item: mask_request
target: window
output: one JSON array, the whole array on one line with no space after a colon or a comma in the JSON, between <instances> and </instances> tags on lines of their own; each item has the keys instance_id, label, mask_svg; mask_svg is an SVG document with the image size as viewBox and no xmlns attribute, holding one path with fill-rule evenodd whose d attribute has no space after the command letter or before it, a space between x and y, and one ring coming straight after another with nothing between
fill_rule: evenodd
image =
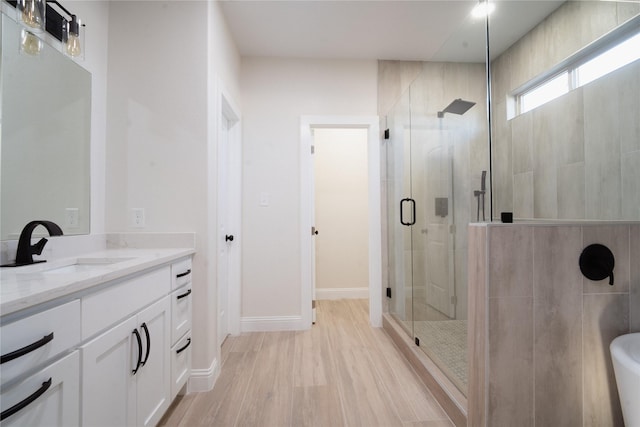
<instances>
[{"instance_id":1,"label":"window","mask_svg":"<svg viewBox=\"0 0 640 427\"><path fill-rule=\"evenodd\" d=\"M580 52L548 72L541 78L537 78L513 94L518 114L522 114L563 95L574 89L585 85L611 72L640 59L640 32L636 32L630 36L628 31L624 31L624 35L618 36L619 30L606 36L600 41L589 47L584 51Z\"/></svg>"},{"instance_id":2,"label":"window","mask_svg":"<svg viewBox=\"0 0 640 427\"><path fill-rule=\"evenodd\" d=\"M579 87L589 83L636 60L640 59L640 33L611 48L577 67L577 86Z\"/></svg>"},{"instance_id":3,"label":"window","mask_svg":"<svg viewBox=\"0 0 640 427\"><path fill-rule=\"evenodd\" d=\"M526 92L520 96L520 114L524 113L533 109L562 95L568 93L569 89L569 74L567 70L559 75L550 79Z\"/></svg>"}]
</instances>

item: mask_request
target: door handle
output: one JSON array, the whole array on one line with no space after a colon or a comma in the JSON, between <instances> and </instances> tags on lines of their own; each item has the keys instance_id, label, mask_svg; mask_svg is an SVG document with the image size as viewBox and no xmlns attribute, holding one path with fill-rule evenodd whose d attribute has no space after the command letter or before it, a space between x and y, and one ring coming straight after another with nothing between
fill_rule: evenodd
<instances>
[{"instance_id":1,"label":"door handle","mask_svg":"<svg viewBox=\"0 0 640 427\"><path fill-rule=\"evenodd\" d=\"M234 236L232 235L226 235L225 237L225 241L228 241L226 242L231 241L231 243L234 239Z\"/></svg>"},{"instance_id":2,"label":"door handle","mask_svg":"<svg viewBox=\"0 0 640 427\"><path fill-rule=\"evenodd\" d=\"M416 209L415 200L410 198L405 198L400 201L400 221L402 225L409 226L414 225L416 221ZM412 219L408 222L404 222L404 213L403 209L404 205L407 202L411 203L412 215Z\"/></svg>"}]
</instances>

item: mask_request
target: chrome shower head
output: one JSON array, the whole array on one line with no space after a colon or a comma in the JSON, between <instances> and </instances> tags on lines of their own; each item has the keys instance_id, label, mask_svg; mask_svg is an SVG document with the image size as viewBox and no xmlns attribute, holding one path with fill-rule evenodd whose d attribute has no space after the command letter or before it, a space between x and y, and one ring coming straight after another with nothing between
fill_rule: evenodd
<instances>
[{"instance_id":1,"label":"chrome shower head","mask_svg":"<svg viewBox=\"0 0 640 427\"><path fill-rule=\"evenodd\" d=\"M469 101L466 101L459 98L449 104L443 111L439 111L436 115L440 118L444 117L444 113L452 113L456 114L461 115L465 113L472 107L477 103Z\"/></svg>"}]
</instances>

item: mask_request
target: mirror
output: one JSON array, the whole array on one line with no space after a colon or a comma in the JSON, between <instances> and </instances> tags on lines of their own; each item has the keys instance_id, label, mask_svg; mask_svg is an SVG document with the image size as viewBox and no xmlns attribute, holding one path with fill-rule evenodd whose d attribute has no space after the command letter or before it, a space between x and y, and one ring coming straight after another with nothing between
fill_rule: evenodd
<instances>
[{"instance_id":1,"label":"mirror","mask_svg":"<svg viewBox=\"0 0 640 427\"><path fill-rule=\"evenodd\" d=\"M1 85L1 126L0 145L1 151L0 240L17 240L24 225L33 220L50 220L59 225L66 235L86 234L90 233L90 130L91 108L91 74L55 48L45 43L39 54L31 55L20 51L21 26L8 16L2 13L2 53L0 65Z\"/></svg>"}]
</instances>

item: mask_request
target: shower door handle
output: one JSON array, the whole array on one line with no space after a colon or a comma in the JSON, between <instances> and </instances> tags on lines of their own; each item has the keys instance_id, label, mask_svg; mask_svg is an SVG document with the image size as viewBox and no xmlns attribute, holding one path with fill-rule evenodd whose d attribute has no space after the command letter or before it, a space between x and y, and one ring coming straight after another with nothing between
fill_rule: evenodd
<instances>
[{"instance_id":1,"label":"shower door handle","mask_svg":"<svg viewBox=\"0 0 640 427\"><path fill-rule=\"evenodd\" d=\"M400 221L402 225L409 226L414 225L416 220L416 209L415 200L414 200L410 198L405 198L400 201ZM405 201L411 203L411 212L412 214L410 222L404 222L404 213L403 209Z\"/></svg>"}]
</instances>

